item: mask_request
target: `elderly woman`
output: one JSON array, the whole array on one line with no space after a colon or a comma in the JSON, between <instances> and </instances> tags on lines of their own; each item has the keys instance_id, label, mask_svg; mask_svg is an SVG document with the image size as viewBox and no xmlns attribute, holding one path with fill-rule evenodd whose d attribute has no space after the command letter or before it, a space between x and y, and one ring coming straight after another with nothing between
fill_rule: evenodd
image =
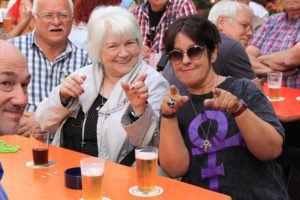
<instances>
[{"instance_id":1,"label":"elderly woman","mask_svg":"<svg viewBox=\"0 0 300 200\"><path fill-rule=\"evenodd\" d=\"M157 72L146 65L141 58L142 43L138 24L134 16L125 8L109 6L97 8L91 15L88 25L88 49L94 64L85 67L77 71L66 78L63 84L54 89L49 97L40 104L36 112L36 116L42 128L46 129L55 130L54 144L70 149L116 162L120 162L136 146L149 145L158 129L158 122L160 105L165 94L169 87L167 81Z\"/></svg>"},{"instance_id":2,"label":"elderly woman","mask_svg":"<svg viewBox=\"0 0 300 200\"><path fill-rule=\"evenodd\" d=\"M289 199L279 165L274 160L281 154L284 137L284 130L276 118L271 105L262 92L250 81L246 79L238 79L231 77L226 78L215 73L212 66L217 56L217 45L220 39L217 29L212 23L198 16L193 16L186 18L181 18L174 22L168 30L164 41L166 50L176 75L187 88L185 94L181 95L176 87L172 86L166 95L161 106L160 147L159 155L162 169L172 177L182 177L182 181L230 195L234 199L252 200L279 199Z\"/></svg>"}]
</instances>

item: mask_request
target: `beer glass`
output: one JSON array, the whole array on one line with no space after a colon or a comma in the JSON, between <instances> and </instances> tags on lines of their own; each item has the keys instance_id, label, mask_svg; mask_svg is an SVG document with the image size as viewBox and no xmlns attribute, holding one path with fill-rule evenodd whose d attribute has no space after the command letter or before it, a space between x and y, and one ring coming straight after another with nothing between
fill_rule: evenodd
<instances>
[{"instance_id":1,"label":"beer glass","mask_svg":"<svg viewBox=\"0 0 300 200\"><path fill-rule=\"evenodd\" d=\"M269 96L270 100L279 100L280 98L281 93L282 77L282 72L269 72L268 75L268 86Z\"/></svg>"},{"instance_id":2,"label":"beer glass","mask_svg":"<svg viewBox=\"0 0 300 200\"><path fill-rule=\"evenodd\" d=\"M137 183L138 190L144 193L148 193L152 192L155 188L156 184L157 171L158 159L158 149L155 147L145 146L147 147L137 147L135 150L136 167L137 175Z\"/></svg>"},{"instance_id":3,"label":"beer glass","mask_svg":"<svg viewBox=\"0 0 300 200\"><path fill-rule=\"evenodd\" d=\"M49 131L45 130L40 130L42 131L31 131L30 134L30 138L32 151L33 157L33 164L38 166L41 165L46 165L48 164L48 160L49 140Z\"/></svg>"},{"instance_id":4,"label":"beer glass","mask_svg":"<svg viewBox=\"0 0 300 200\"><path fill-rule=\"evenodd\" d=\"M101 200L102 198L103 179L104 173L104 168L105 160L100 158L92 157L87 157L89 158L84 158L80 160L81 174L82 178L82 182L83 200Z\"/></svg>"}]
</instances>

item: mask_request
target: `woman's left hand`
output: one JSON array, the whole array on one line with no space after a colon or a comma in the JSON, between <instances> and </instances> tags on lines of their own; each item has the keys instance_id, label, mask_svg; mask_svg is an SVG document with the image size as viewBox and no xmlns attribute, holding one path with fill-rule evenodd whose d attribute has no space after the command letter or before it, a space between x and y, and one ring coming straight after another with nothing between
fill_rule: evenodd
<instances>
[{"instance_id":1,"label":"woman's left hand","mask_svg":"<svg viewBox=\"0 0 300 200\"><path fill-rule=\"evenodd\" d=\"M231 93L225 90L218 88L212 89L213 97L212 99L206 99L204 102L204 106L211 107L215 109L216 110L225 110L229 112L229 113L233 113L240 109L241 105L242 106L238 98Z\"/></svg>"},{"instance_id":2,"label":"woman's left hand","mask_svg":"<svg viewBox=\"0 0 300 200\"><path fill-rule=\"evenodd\" d=\"M143 73L131 84L130 85L126 83L121 83L121 85L128 99L129 100L134 111L137 116L143 115L146 109L146 107L145 105L148 98L149 97L148 88L146 84L143 82L145 81L147 77L147 73Z\"/></svg>"}]
</instances>

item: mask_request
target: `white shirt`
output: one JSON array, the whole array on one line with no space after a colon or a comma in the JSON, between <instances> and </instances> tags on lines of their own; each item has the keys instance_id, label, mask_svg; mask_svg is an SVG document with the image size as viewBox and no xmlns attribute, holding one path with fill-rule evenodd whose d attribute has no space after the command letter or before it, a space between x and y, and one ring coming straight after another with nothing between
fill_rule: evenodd
<instances>
[{"instance_id":1,"label":"white shirt","mask_svg":"<svg viewBox=\"0 0 300 200\"><path fill-rule=\"evenodd\" d=\"M82 22L81 22L77 25L73 24L72 27L71 31L68 38L69 38L70 41L77 46L81 47L82 48L87 51L87 35L88 37L87 24Z\"/></svg>"},{"instance_id":2,"label":"white shirt","mask_svg":"<svg viewBox=\"0 0 300 200\"><path fill-rule=\"evenodd\" d=\"M269 16L269 14L268 12L262 5L252 1L250 1L249 6L252 10L254 15L253 21L253 25L254 29L255 29L266 21Z\"/></svg>"}]
</instances>

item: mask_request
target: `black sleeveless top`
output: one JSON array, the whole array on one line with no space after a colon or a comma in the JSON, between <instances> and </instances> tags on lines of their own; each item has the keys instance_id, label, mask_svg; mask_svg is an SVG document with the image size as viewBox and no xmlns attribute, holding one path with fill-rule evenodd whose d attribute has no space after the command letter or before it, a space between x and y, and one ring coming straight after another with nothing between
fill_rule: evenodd
<instances>
[{"instance_id":1,"label":"black sleeveless top","mask_svg":"<svg viewBox=\"0 0 300 200\"><path fill-rule=\"evenodd\" d=\"M97 129L98 111L105 103L108 100L99 94L93 103L87 114L86 119L85 126L82 125L85 117L81 107L80 109L76 117L77 118L69 117L63 126L62 131L63 142L62 147L93 156L98 157L97 136ZM84 137L83 141L82 135Z\"/></svg>"}]
</instances>

